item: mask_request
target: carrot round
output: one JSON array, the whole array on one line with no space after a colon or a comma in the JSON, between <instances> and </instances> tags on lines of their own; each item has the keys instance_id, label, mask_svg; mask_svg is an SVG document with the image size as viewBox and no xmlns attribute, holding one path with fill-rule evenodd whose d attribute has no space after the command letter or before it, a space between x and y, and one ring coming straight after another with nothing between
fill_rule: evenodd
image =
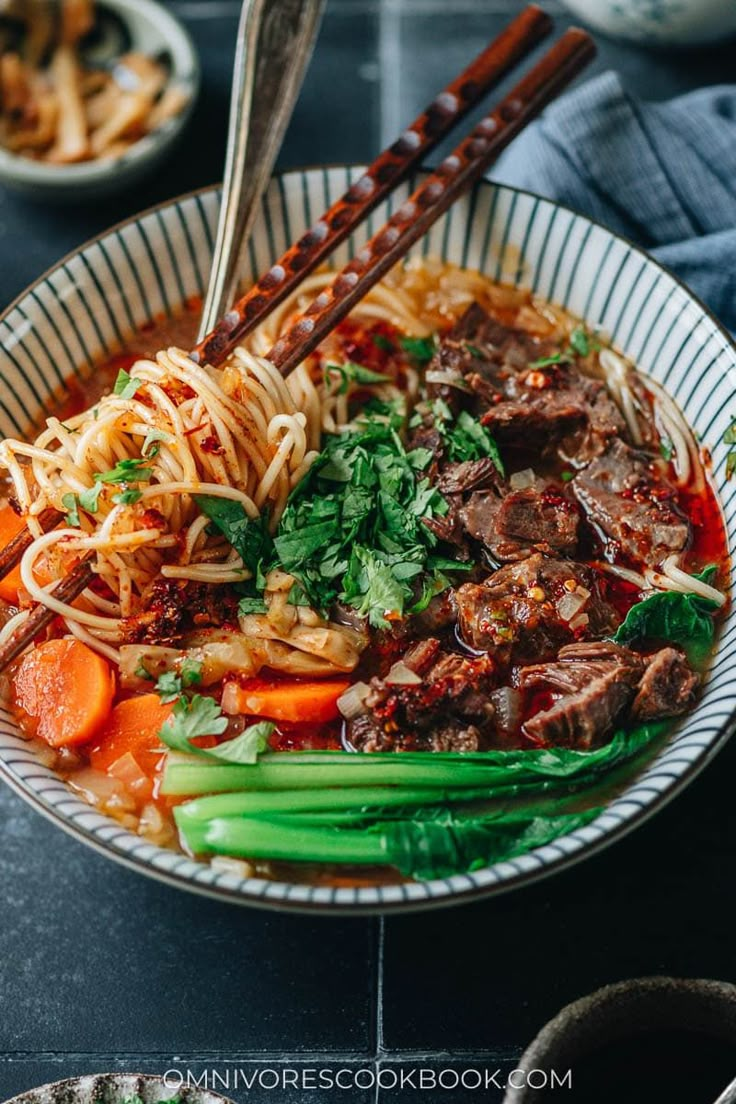
<instances>
[{"instance_id":1,"label":"carrot round","mask_svg":"<svg viewBox=\"0 0 736 1104\"><path fill-rule=\"evenodd\" d=\"M97 735L110 715L115 688L114 676L108 662L82 642L74 638L51 639L39 645L23 657L15 674L15 702L27 719L29 728L40 738L53 747L62 747L85 743Z\"/></svg>"},{"instance_id":2,"label":"carrot round","mask_svg":"<svg viewBox=\"0 0 736 1104\"><path fill-rule=\"evenodd\" d=\"M90 750L90 765L97 770L106 771L126 754L131 754L144 772L149 775L153 774L159 762L163 746L158 737L158 732L172 710L172 704L163 704L156 693L149 693L121 701L113 708L100 738Z\"/></svg>"},{"instance_id":3,"label":"carrot round","mask_svg":"<svg viewBox=\"0 0 736 1104\"><path fill-rule=\"evenodd\" d=\"M9 504L0 509L0 547L3 547L25 528L25 520L17 514ZM18 601L18 592L22 585L20 573L20 566L16 565L10 572L0 579L0 599L16 605ZM41 556L34 566L34 574L41 586L51 581L51 577L43 569L43 558Z\"/></svg>"},{"instance_id":4,"label":"carrot round","mask_svg":"<svg viewBox=\"0 0 736 1104\"><path fill-rule=\"evenodd\" d=\"M337 701L350 685L348 680L303 681L297 680L268 680L257 678L239 682L228 682L224 688L222 702L224 712L231 714L245 714L292 722L328 722L339 717Z\"/></svg>"}]
</instances>

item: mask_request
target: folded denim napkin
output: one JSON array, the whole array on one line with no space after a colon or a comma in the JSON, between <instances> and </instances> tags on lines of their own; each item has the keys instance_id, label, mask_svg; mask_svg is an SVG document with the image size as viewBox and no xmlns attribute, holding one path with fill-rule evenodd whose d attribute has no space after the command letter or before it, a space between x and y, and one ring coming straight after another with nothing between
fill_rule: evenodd
<instances>
[{"instance_id":1,"label":"folded denim napkin","mask_svg":"<svg viewBox=\"0 0 736 1104\"><path fill-rule=\"evenodd\" d=\"M513 144L493 172L493 179L542 194L590 216L641 245L684 280L730 330L736 331L736 85L705 88L662 103L637 101L626 92L617 74L605 73L564 96Z\"/></svg>"}]
</instances>

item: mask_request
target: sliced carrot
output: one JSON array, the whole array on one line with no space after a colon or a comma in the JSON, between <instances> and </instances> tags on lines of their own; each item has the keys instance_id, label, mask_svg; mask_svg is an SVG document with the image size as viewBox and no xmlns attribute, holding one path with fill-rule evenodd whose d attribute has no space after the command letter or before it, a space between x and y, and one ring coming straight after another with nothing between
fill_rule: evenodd
<instances>
[{"instance_id":1,"label":"sliced carrot","mask_svg":"<svg viewBox=\"0 0 736 1104\"><path fill-rule=\"evenodd\" d=\"M17 514L9 504L0 509L0 548L4 546L25 528L25 520ZM19 564L0 580L0 599L16 605L18 601L18 592L22 585ZM34 568L34 574L40 585L45 585L52 581L50 575L44 571L44 560L40 556Z\"/></svg>"},{"instance_id":2,"label":"sliced carrot","mask_svg":"<svg viewBox=\"0 0 736 1104\"><path fill-rule=\"evenodd\" d=\"M115 680L109 662L74 637L48 640L23 656L15 675L15 700L32 732L54 748L86 743L98 734L109 717L115 690Z\"/></svg>"},{"instance_id":3,"label":"sliced carrot","mask_svg":"<svg viewBox=\"0 0 736 1104\"><path fill-rule=\"evenodd\" d=\"M326 722L337 719L339 715L337 701L351 684L346 680L307 681L279 679L269 680L256 678L240 682L228 682L223 690L222 706L225 713L261 716L269 719L296 722Z\"/></svg>"},{"instance_id":4,"label":"sliced carrot","mask_svg":"<svg viewBox=\"0 0 736 1104\"><path fill-rule=\"evenodd\" d=\"M100 738L90 750L90 766L103 772L109 770L129 752L145 774L152 777L160 760L163 746L158 737L159 730L171 712L172 704L163 704L157 694L151 693L125 699L114 706Z\"/></svg>"}]
</instances>

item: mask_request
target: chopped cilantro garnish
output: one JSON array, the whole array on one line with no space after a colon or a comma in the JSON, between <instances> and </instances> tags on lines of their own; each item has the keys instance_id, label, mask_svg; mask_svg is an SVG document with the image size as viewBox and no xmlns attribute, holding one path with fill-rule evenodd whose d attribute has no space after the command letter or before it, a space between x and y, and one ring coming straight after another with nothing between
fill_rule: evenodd
<instances>
[{"instance_id":1,"label":"chopped cilantro garnish","mask_svg":"<svg viewBox=\"0 0 736 1104\"><path fill-rule=\"evenodd\" d=\"M132 489L128 489L112 496L112 501L117 504L122 505L131 505L138 501L142 496L142 491Z\"/></svg>"},{"instance_id":2,"label":"chopped cilantro garnish","mask_svg":"<svg viewBox=\"0 0 736 1104\"><path fill-rule=\"evenodd\" d=\"M75 527L80 527L80 521L77 498L73 493L67 493L62 496L62 503L67 511L66 520L69 525Z\"/></svg>"},{"instance_id":3,"label":"chopped cilantro garnish","mask_svg":"<svg viewBox=\"0 0 736 1104\"><path fill-rule=\"evenodd\" d=\"M268 611L265 601L260 597L252 597L246 596L241 599L238 606L238 612L239 616L245 616L253 614L264 614Z\"/></svg>"},{"instance_id":4,"label":"chopped cilantro garnish","mask_svg":"<svg viewBox=\"0 0 736 1104\"><path fill-rule=\"evenodd\" d=\"M667 438L661 438L659 448L660 453L664 460L668 462L672 460L674 453L674 446L672 441Z\"/></svg>"},{"instance_id":5,"label":"chopped cilantro garnish","mask_svg":"<svg viewBox=\"0 0 736 1104\"><path fill-rule=\"evenodd\" d=\"M130 376L126 370L120 369L113 388L113 393L117 396L126 400L133 397L144 381Z\"/></svg>"},{"instance_id":6,"label":"chopped cilantro garnish","mask_svg":"<svg viewBox=\"0 0 736 1104\"><path fill-rule=\"evenodd\" d=\"M372 334L372 341L376 347L390 354L392 354L396 352L395 346L388 338L381 334Z\"/></svg>"},{"instance_id":7,"label":"chopped cilantro garnish","mask_svg":"<svg viewBox=\"0 0 736 1104\"><path fill-rule=\"evenodd\" d=\"M467 350L474 358L479 359L486 359L484 353L476 346L466 342L465 346Z\"/></svg>"},{"instance_id":8,"label":"chopped cilantro garnish","mask_svg":"<svg viewBox=\"0 0 736 1104\"><path fill-rule=\"evenodd\" d=\"M190 699L180 696L176 700L171 714L160 730L159 736L167 746L179 751L192 752L198 750L189 741L204 736L222 735L225 731L228 723L227 717L223 716L219 704L212 698L199 695L195 695ZM166 695L162 700L167 701L175 700L168 695L173 691L173 680L179 681L175 674L170 681L166 681L164 691ZM167 676L161 676L157 683L157 690L162 680Z\"/></svg>"},{"instance_id":9,"label":"chopped cilantro garnish","mask_svg":"<svg viewBox=\"0 0 736 1104\"><path fill-rule=\"evenodd\" d=\"M529 369L537 369L560 363L570 358L567 355L560 352L555 354L537 359L529 364Z\"/></svg>"},{"instance_id":10,"label":"chopped cilantro garnish","mask_svg":"<svg viewBox=\"0 0 736 1104\"><path fill-rule=\"evenodd\" d=\"M577 327L572 330L569 339L569 344L573 351L582 357L588 356L592 348L590 336L583 327Z\"/></svg>"},{"instance_id":11,"label":"chopped cilantro garnish","mask_svg":"<svg viewBox=\"0 0 736 1104\"><path fill-rule=\"evenodd\" d=\"M162 703L169 703L179 698L182 692L182 679L172 671L166 671L159 676L156 683L156 690L161 699Z\"/></svg>"},{"instance_id":12,"label":"chopped cilantro garnish","mask_svg":"<svg viewBox=\"0 0 736 1104\"><path fill-rule=\"evenodd\" d=\"M566 483L572 481L574 477L574 472L567 470L561 471L561 478L562 482Z\"/></svg>"},{"instance_id":13,"label":"chopped cilantro garnish","mask_svg":"<svg viewBox=\"0 0 736 1104\"><path fill-rule=\"evenodd\" d=\"M115 484L137 482L145 482L150 480L154 470L145 466L146 460L142 459L125 459L118 462L115 467L104 473L95 473L94 478L96 483Z\"/></svg>"},{"instance_id":14,"label":"chopped cilantro garnish","mask_svg":"<svg viewBox=\"0 0 736 1104\"><path fill-rule=\"evenodd\" d=\"M268 518L265 513L256 519L249 518L240 502L221 497L197 495L195 499L199 508L211 521L213 525L237 551L243 561L245 567L254 574L258 571L259 564L271 554L272 541L268 527Z\"/></svg>"},{"instance_id":15,"label":"chopped cilantro garnish","mask_svg":"<svg viewBox=\"0 0 736 1104\"><path fill-rule=\"evenodd\" d=\"M185 689L194 685L198 685L202 682L203 662L188 658L182 662L180 670L182 685Z\"/></svg>"},{"instance_id":16,"label":"chopped cilantro garnish","mask_svg":"<svg viewBox=\"0 0 736 1104\"><path fill-rule=\"evenodd\" d=\"M139 663L134 672L135 676L141 679L149 681L154 681L153 677L142 662Z\"/></svg>"},{"instance_id":17,"label":"chopped cilantro garnish","mask_svg":"<svg viewBox=\"0 0 736 1104\"><path fill-rule=\"evenodd\" d=\"M102 491L103 487L101 482L96 482L94 486L79 493L78 498L79 506L87 512L93 514L97 512L99 507L99 497Z\"/></svg>"},{"instance_id":18,"label":"chopped cilantro garnish","mask_svg":"<svg viewBox=\"0 0 736 1104\"><path fill-rule=\"evenodd\" d=\"M422 405L424 407L416 411L410 422L410 426L415 428L422 423L424 411L432 417L433 424L440 432L448 459L453 462L473 461L489 456L502 476L505 472L496 442L488 430L475 418L466 411L461 411L455 419L449 407L442 399L436 399Z\"/></svg>"},{"instance_id":19,"label":"chopped cilantro garnish","mask_svg":"<svg viewBox=\"0 0 736 1104\"><path fill-rule=\"evenodd\" d=\"M141 450L143 456L147 458L151 458L158 454L160 447L156 442L171 442L173 439L172 435L165 431L156 428L152 428L146 433Z\"/></svg>"},{"instance_id":20,"label":"chopped cilantro garnish","mask_svg":"<svg viewBox=\"0 0 736 1104\"><path fill-rule=\"evenodd\" d=\"M339 394L347 394L351 384L366 385L387 382L391 380L389 376L376 372L357 363L347 362L342 365L327 365L325 369L325 376L327 380L332 375L338 375L341 381L338 391Z\"/></svg>"},{"instance_id":21,"label":"chopped cilantro garnish","mask_svg":"<svg viewBox=\"0 0 736 1104\"><path fill-rule=\"evenodd\" d=\"M435 335L427 337L403 337L400 343L402 348L412 359L421 364L425 364L431 360L435 353L437 348L437 339Z\"/></svg>"}]
</instances>

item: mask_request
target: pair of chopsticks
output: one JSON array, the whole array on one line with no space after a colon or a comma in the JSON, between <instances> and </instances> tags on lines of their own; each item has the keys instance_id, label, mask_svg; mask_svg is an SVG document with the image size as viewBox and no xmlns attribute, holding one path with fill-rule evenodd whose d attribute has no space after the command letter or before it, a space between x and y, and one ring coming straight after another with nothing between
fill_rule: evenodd
<instances>
[{"instance_id":1,"label":"pair of chopsticks","mask_svg":"<svg viewBox=\"0 0 736 1104\"><path fill-rule=\"evenodd\" d=\"M570 28L542 58L423 182L275 344L268 357L285 377L316 349L323 339L454 202L478 181L512 139L570 83L595 55L595 44L585 32ZM458 76L387 150L383 151L355 184L293 245L225 315L191 353L195 362L217 365L351 233L494 86L553 29L551 20L539 7L530 5ZM54 618L53 611L38 605L0 648L0 672L17 657ZM77 597L91 582L93 555L87 554L52 592L66 603ZM0 551L0 579L16 566L34 538L25 530ZM48 533L64 516L51 508L39 516L41 526Z\"/></svg>"}]
</instances>

